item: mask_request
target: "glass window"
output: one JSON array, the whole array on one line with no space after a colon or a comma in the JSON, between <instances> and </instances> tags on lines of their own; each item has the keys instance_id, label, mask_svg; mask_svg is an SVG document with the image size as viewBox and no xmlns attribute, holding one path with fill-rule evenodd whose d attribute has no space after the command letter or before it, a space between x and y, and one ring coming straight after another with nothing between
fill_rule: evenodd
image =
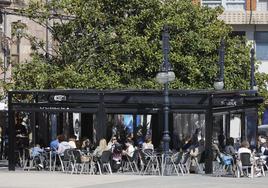
<instances>
[{"instance_id":1,"label":"glass window","mask_svg":"<svg viewBox=\"0 0 268 188\"><path fill-rule=\"evenodd\" d=\"M246 36L246 32L244 31L233 31L230 33L230 37L235 38L233 37L238 37L242 39L243 38Z\"/></svg>"},{"instance_id":2,"label":"glass window","mask_svg":"<svg viewBox=\"0 0 268 188\"><path fill-rule=\"evenodd\" d=\"M198 142L204 142L205 140L205 114L184 114L174 113L173 116L173 135L171 135L172 139L173 147L173 149L178 150L180 150L188 141L194 139L192 138L196 138Z\"/></svg>"},{"instance_id":3,"label":"glass window","mask_svg":"<svg viewBox=\"0 0 268 188\"><path fill-rule=\"evenodd\" d=\"M230 127L229 131L230 131L229 133L230 137L234 138L234 146L236 150L240 147L241 141L241 122L242 124L241 118L241 114L232 114L231 116L230 123Z\"/></svg>"},{"instance_id":4,"label":"glass window","mask_svg":"<svg viewBox=\"0 0 268 188\"><path fill-rule=\"evenodd\" d=\"M257 111L253 111L249 112L246 112L246 125L245 123L246 127L246 137L252 148L256 148L256 138L257 126L258 116Z\"/></svg>"},{"instance_id":5,"label":"glass window","mask_svg":"<svg viewBox=\"0 0 268 188\"><path fill-rule=\"evenodd\" d=\"M267 54L268 48L268 32L257 32L255 33L256 49L256 56L258 60L268 60L268 52Z\"/></svg>"},{"instance_id":6,"label":"glass window","mask_svg":"<svg viewBox=\"0 0 268 188\"><path fill-rule=\"evenodd\" d=\"M267 6L268 8L268 4L267 0L258 0L257 5L257 11L267 11L268 10Z\"/></svg>"},{"instance_id":7,"label":"glass window","mask_svg":"<svg viewBox=\"0 0 268 188\"><path fill-rule=\"evenodd\" d=\"M202 4L203 6L207 6L211 8L216 8L214 7L220 6L224 7L225 10L245 10L245 0L202 0Z\"/></svg>"},{"instance_id":8,"label":"glass window","mask_svg":"<svg viewBox=\"0 0 268 188\"><path fill-rule=\"evenodd\" d=\"M126 140L131 138L135 145L138 146L142 144L147 138L152 139L152 128L151 123L152 115L144 115L140 114L136 115L128 114L109 114L108 117L108 124L107 133L106 137L108 141L114 137L116 137L119 143L124 144Z\"/></svg>"},{"instance_id":9,"label":"glass window","mask_svg":"<svg viewBox=\"0 0 268 188\"><path fill-rule=\"evenodd\" d=\"M235 139L240 139L241 137L241 119L240 115L235 115L231 118L230 123L230 137L234 138Z\"/></svg>"}]
</instances>

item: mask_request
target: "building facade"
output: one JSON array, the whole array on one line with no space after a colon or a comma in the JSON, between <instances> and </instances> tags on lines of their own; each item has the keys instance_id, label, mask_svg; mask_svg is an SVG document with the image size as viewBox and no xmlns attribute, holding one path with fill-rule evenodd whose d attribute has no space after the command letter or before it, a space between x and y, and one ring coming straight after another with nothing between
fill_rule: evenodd
<instances>
[{"instance_id":1,"label":"building facade","mask_svg":"<svg viewBox=\"0 0 268 188\"><path fill-rule=\"evenodd\" d=\"M47 28L46 28L24 16L18 12L18 10L27 6L28 0L0 0L1 18L0 31L1 43L1 47L0 54L2 62L1 63L2 67L0 71L0 80L3 80L5 82L11 82L11 71L13 66L17 63L23 62L30 58L32 52L31 47L29 40L24 37L20 37L22 33L26 33L36 38L45 42L47 48L50 43L48 39L50 37ZM23 30L17 26L18 24L24 26Z\"/></svg>"},{"instance_id":2,"label":"building facade","mask_svg":"<svg viewBox=\"0 0 268 188\"><path fill-rule=\"evenodd\" d=\"M256 50L256 56L257 60L261 61L261 64L258 70L259 72L263 72L268 73L268 0L193 0L193 3L213 8L221 5L224 9L224 13L219 17L226 23L231 25L233 29L233 35L245 36L249 42L251 42Z\"/></svg>"}]
</instances>

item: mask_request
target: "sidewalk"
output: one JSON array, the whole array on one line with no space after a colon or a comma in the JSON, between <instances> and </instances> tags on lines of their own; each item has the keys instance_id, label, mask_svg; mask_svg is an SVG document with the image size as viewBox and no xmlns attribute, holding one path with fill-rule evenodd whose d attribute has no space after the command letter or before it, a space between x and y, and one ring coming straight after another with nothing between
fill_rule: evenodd
<instances>
[{"instance_id":1,"label":"sidewalk","mask_svg":"<svg viewBox=\"0 0 268 188\"><path fill-rule=\"evenodd\" d=\"M193 174L182 176L169 176L165 177L159 176L150 176L128 175L121 174L109 175L86 175L66 174L59 172L52 172L20 171L10 172L6 170L0 170L0 188L107 188L115 188L113 187L122 188L144 188L142 187L151 188L176 188L180 187L193 188L237 188L241 187L246 188L266 188L268 184L268 176L264 177L254 178L243 178L221 177L214 177L207 175L203 175Z\"/></svg>"}]
</instances>

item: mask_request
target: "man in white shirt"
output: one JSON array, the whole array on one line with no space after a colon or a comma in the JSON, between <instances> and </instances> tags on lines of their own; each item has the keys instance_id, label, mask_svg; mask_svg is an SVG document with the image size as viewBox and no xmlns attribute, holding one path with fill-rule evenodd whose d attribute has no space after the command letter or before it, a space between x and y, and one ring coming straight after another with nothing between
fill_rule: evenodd
<instances>
[{"instance_id":1,"label":"man in white shirt","mask_svg":"<svg viewBox=\"0 0 268 188\"><path fill-rule=\"evenodd\" d=\"M130 142L132 141L127 141L126 145L127 149L123 151L123 155L127 155L132 158L134 153L135 149L132 143Z\"/></svg>"},{"instance_id":2,"label":"man in white shirt","mask_svg":"<svg viewBox=\"0 0 268 188\"><path fill-rule=\"evenodd\" d=\"M243 141L241 144L241 146L238 150L238 160L239 158L238 165L241 173L243 172L242 169L242 162L240 160L240 156L242 153L246 153L250 154L250 161L253 162L253 158L251 150L249 148L250 146L248 141ZM255 172L251 172L251 175L255 174L253 173Z\"/></svg>"},{"instance_id":3,"label":"man in white shirt","mask_svg":"<svg viewBox=\"0 0 268 188\"><path fill-rule=\"evenodd\" d=\"M71 147L68 142L64 141L65 139L63 135L61 135L58 137L59 143L59 144L57 152L60 156L63 156L64 155L64 151L67 149L71 149Z\"/></svg>"}]
</instances>

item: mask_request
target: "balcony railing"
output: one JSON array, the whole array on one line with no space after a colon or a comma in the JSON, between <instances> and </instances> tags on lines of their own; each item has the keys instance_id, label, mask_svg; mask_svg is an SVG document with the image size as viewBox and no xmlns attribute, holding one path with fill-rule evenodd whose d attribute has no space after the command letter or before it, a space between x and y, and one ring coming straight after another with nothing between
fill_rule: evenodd
<instances>
[{"instance_id":1,"label":"balcony railing","mask_svg":"<svg viewBox=\"0 0 268 188\"><path fill-rule=\"evenodd\" d=\"M220 17L220 19L224 20L227 24L268 24L268 1L257 1L257 3L254 10L250 12L248 8L246 11L246 0L201 0L202 7L203 6L207 6L213 8L217 6L221 6L224 8L224 12Z\"/></svg>"},{"instance_id":2,"label":"balcony railing","mask_svg":"<svg viewBox=\"0 0 268 188\"><path fill-rule=\"evenodd\" d=\"M11 2L11 0L0 0L0 7L3 7L10 6Z\"/></svg>"},{"instance_id":3,"label":"balcony railing","mask_svg":"<svg viewBox=\"0 0 268 188\"><path fill-rule=\"evenodd\" d=\"M225 23L230 24L268 24L268 11L253 11L252 13L249 11L225 11L219 18L223 20Z\"/></svg>"}]
</instances>

